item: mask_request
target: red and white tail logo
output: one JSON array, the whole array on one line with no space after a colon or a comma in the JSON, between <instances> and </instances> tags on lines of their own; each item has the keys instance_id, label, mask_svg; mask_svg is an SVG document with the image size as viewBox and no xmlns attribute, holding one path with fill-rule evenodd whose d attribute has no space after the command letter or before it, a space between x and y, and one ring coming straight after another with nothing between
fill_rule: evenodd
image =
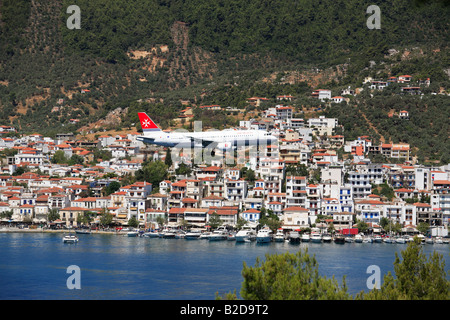
<instances>
[{"instance_id":1,"label":"red and white tail logo","mask_svg":"<svg viewBox=\"0 0 450 320\"><path fill-rule=\"evenodd\" d=\"M138 114L141 125L142 128L144 132L153 131L160 131L160 129L158 127L150 118L145 112L139 112Z\"/></svg>"}]
</instances>

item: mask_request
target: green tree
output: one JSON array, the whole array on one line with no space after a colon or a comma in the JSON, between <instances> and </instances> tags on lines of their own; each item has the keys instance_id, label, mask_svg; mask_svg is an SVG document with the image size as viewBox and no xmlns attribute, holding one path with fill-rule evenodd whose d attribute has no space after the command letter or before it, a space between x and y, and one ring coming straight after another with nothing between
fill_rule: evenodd
<instances>
[{"instance_id":1,"label":"green tree","mask_svg":"<svg viewBox=\"0 0 450 320\"><path fill-rule=\"evenodd\" d=\"M212 229L214 229L218 227L223 223L219 216L215 211L214 213L212 213L209 219L209 222L208 222Z\"/></svg>"},{"instance_id":2,"label":"green tree","mask_svg":"<svg viewBox=\"0 0 450 320\"><path fill-rule=\"evenodd\" d=\"M119 182L115 181L113 181L109 183L104 189L105 196L108 196L120 189L121 186Z\"/></svg>"},{"instance_id":3,"label":"green tree","mask_svg":"<svg viewBox=\"0 0 450 320\"><path fill-rule=\"evenodd\" d=\"M330 279L319 275L318 264L314 256L311 257L308 253L308 249L303 250L305 251L300 250L296 253L288 253L271 255L267 254L264 262L258 257L254 267L250 267L244 262L242 274L244 279L242 284L241 295L243 299L252 300L299 300L336 299L343 300L352 297L348 294L344 277L342 287L338 283L334 278Z\"/></svg>"},{"instance_id":4,"label":"green tree","mask_svg":"<svg viewBox=\"0 0 450 320\"><path fill-rule=\"evenodd\" d=\"M128 220L128 224L130 227L134 227L134 228L138 227L139 223L139 222L134 216L132 217Z\"/></svg>"},{"instance_id":5,"label":"green tree","mask_svg":"<svg viewBox=\"0 0 450 320\"><path fill-rule=\"evenodd\" d=\"M171 167L173 163L171 155L171 149L169 148L167 148L165 160L164 162L169 169Z\"/></svg>"},{"instance_id":6,"label":"green tree","mask_svg":"<svg viewBox=\"0 0 450 320\"><path fill-rule=\"evenodd\" d=\"M167 178L168 174L167 167L165 163L159 160L155 161L148 162L143 164L142 168L136 171L135 176L137 181L144 181L152 183L153 186L158 187L160 182Z\"/></svg>"},{"instance_id":7,"label":"green tree","mask_svg":"<svg viewBox=\"0 0 450 320\"><path fill-rule=\"evenodd\" d=\"M267 214L264 208L262 208L260 214L260 218L258 222L260 227L266 225L274 232L279 228L280 228L282 223L277 215L272 212L273 211L268 210Z\"/></svg>"},{"instance_id":8,"label":"green tree","mask_svg":"<svg viewBox=\"0 0 450 320\"><path fill-rule=\"evenodd\" d=\"M395 277L389 272L385 277L380 289L373 289L368 293L361 293L357 295L357 299L392 300L446 300L450 299L450 282L447 278L448 273L445 270L445 261L441 255L434 251L430 256L428 260L423 252L422 246L419 239L415 236L414 241L410 242L405 250L401 252L402 260L396 252L395 254L394 269Z\"/></svg>"},{"instance_id":9,"label":"green tree","mask_svg":"<svg viewBox=\"0 0 450 320\"><path fill-rule=\"evenodd\" d=\"M107 210L103 210L103 214L102 212L100 219L100 223L104 226L108 226L112 225L113 219L113 215L108 212Z\"/></svg>"},{"instance_id":10,"label":"green tree","mask_svg":"<svg viewBox=\"0 0 450 320\"><path fill-rule=\"evenodd\" d=\"M55 208L51 208L53 209L50 209L47 215L47 220L51 222L56 220L59 219L60 219L60 215L58 211L59 210Z\"/></svg>"},{"instance_id":11,"label":"green tree","mask_svg":"<svg viewBox=\"0 0 450 320\"><path fill-rule=\"evenodd\" d=\"M420 222L417 226L417 230L422 233L424 234L429 230L430 226L429 224L424 222Z\"/></svg>"},{"instance_id":12,"label":"green tree","mask_svg":"<svg viewBox=\"0 0 450 320\"><path fill-rule=\"evenodd\" d=\"M57 150L54 154L52 158L51 157L51 162L56 164L60 164L67 163L68 161L67 157L65 155L64 151L60 150Z\"/></svg>"}]
</instances>

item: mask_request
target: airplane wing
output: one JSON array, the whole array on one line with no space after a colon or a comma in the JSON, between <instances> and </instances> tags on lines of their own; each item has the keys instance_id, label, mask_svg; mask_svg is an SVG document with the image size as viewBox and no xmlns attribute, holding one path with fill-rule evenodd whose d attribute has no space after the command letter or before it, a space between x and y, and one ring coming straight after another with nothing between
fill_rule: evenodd
<instances>
[{"instance_id":1,"label":"airplane wing","mask_svg":"<svg viewBox=\"0 0 450 320\"><path fill-rule=\"evenodd\" d=\"M196 144L200 144L204 147L207 147L212 144L212 143L217 144L217 142L213 140L208 139L198 138L193 136L187 135L188 136L185 136L192 140L190 141L193 142Z\"/></svg>"}]
</instances>

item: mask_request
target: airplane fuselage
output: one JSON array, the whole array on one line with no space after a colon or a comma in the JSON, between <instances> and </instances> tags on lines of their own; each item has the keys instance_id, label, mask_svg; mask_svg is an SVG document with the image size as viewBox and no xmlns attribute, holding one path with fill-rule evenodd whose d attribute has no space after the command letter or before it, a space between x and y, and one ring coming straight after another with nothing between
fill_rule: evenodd
<instances>
[{"instance_id":1,"label":"airplane fuselage","mask_svg":"<svg viewBox=\"0 0 450 320\"><path fill-rule=\"evenodd\" d=\"M167 147L188 148L195 146L201 146L201 141L207 141L213 144L220 149L227 149L232 147L256 145L269 145L276 142L277 139L268 132L261 130L239 130L227 129L229 130L200 132L172 132L168 133L163 131L146 133L138 138L138 140L148 143Z\"/></svg>"}]
</instances>

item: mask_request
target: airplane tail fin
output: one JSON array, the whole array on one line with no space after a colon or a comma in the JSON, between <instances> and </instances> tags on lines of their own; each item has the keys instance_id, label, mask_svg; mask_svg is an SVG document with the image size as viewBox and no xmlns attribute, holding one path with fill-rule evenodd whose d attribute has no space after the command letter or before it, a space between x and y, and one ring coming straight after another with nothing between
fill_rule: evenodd
<instances>
[{"instance_id":1,"label":"airplane tail fin","mask_svg":"<svg viewBox=\"0 0 450 320\"><path fill-rule=\"evenodd\" d=\"M145 112L138 112L138 114L142 129L144 133L149 132L161 131L161 130L150 118Z\"/></svg>"}]
</instances>

